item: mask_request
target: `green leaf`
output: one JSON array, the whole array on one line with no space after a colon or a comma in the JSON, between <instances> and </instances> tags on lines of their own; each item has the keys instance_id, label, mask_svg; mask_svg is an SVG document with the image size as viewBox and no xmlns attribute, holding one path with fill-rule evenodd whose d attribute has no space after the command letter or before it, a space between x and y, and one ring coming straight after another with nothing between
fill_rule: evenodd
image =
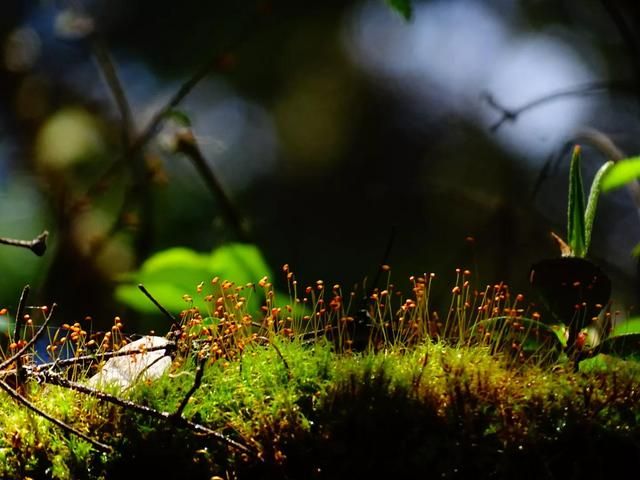
<instances>
[{"instance_id":1,"label":"green leaf","mask_svg":"<svg viewBox=\"0 0 640 480\"><path fill-rule=\"evenodd\" d=\"M585 220L585 204L584 191L580 166L581 160L581 149L577 144L574 148L570 166L569 179L568 220L568 224L567 239L574 256L582 258L586 255Z\"/></svg>"},{"instance_id":2,"label":"green leaf","mask_svg":"<svg viewBox=\"0 0 640 480\"><path fill-rule=\"evenodd\" d=\"M612 168L607 172L603 179L602 186L603 191L607 192L619 188L632 181L640 178L640 156L636 156L616 162Z\"/></svg>"},{"instance_id":3,"label":"green leaf","mask_svg":"<svg viewBox=\"0 0 640 480\"><path fill-rule=\"evenodd\" d=\"M609 337L601 343L598 349L599 352L623 358L631 358L640 360L640 317L633 317L624 322L620 323L614 327Z\"/></svg>"},{"instance_id":4,"label":"green leaf","mask_svg":"<svg viewBox=\"0 0 640 480\"><path fill-rule=\"evenodd\" d=\"M633 317L625 321L620 323L615 326L612 331L610 337L622 335L633 334L640 334L640 317Z\"/></svg>"},{"instance_id":5,"label":"green leaf","mask_svg":"<svg viewBox=\"0 0 640 480\"><path fill-rule=\"evenodd\" d=\"M265 276L271 276L271 271L258 248L254 245L250 244L233 243L218 248L212 252L208 262L210 270L222 279L229 280L241 285L251 282L256 282Z\"/></svg>"},{"instance_id":6,"label":"green leaf","mask_svg":"<svg viewBox=\"0 0 640 480\"><path fill-rule=\"evenodd\" d=\"M585 225L585 256L588 251L590 244L597 205L602 188L603 179L614 165L614 161L608 161L597 171L591 186L585 213L585 217L584 221Z\"/></svg>"},{"instance_id":7,"label":"green leaf","mask_svg":"<svg viewBox=\"0 0 640 480\"><path fill-rule=\"evenodd\" d=\"M519 318L500 316L481 321L474 325L471 332L471 337L479 340L482 344L490 346L492 351L499 351L515 356L521 356L525 359L533 359L537 361L554 362L558 359L566 344L562 326L553 326L528 318Z\"/></svg>"},{"instance_id":8,"label":"green leaf","mask_svg":"<svg viewBox=\"0 0 640 480\"><path fill-rule=\"evenodd\" d=\"M185 294L193 297L193 305L206 312L210 305L203 299L206 294L211 293L209 285L212 278L218 277L222 280L229 280L240 286L250 282L255 283L265 276L270 276L271 272L260 251L256 246L247 244L230 244L218 248L210 254L199 253L186 248L172 248L157 253L145 261L139 270L122 278L123 283L116 288L116 299L137 311L150 314L158 312L156 308L137 288L137 284L142 283L158 302L171 312L177 313L191 306L182 298ZM263 295L252 295L249 304L249 311L252 313L258 309ZM206 286L201 296L197 294L197 287L202 281Z\"/></svg>"},{"instance_id":9,"label":"green leaf","mask_svg":"<svg viewBox=\"0 0 640 480\"><path fill-rule=\"evenodd\" d=\"M176 109L172 109L167 111L164 115L165 118L172 120L178 125L182 127L191 127L192 123L190 118L184 111Z\"/></svg>"},{"instance_id":10,"label":"green leaf","mask_svg":"<svg viewBox=\"0 0 640 480\"><path fill-rule=\"evenodd\" d=\"M412 17L413 11L412 4L411 0L386 0L387 5L398 13L403 17L405 21L410 21Z\"/></svg>"}]
</instances>

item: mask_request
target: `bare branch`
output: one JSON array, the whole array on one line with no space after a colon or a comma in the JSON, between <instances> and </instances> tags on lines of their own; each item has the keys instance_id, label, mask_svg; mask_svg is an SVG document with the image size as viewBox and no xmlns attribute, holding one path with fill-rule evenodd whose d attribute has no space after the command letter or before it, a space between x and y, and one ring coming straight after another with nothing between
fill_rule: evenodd
<instances>
[{"instance_id":1,"label":"bare branch","mask_svg":"<svg viewBox=\"0 0 640 480\"><path fill-rule=\"evenodd\" d=\"M208 358L207 356L203 356L202 358L198 359L198 363L196 369L194 384L185 395L180 404L176 410L173 415L176 417L182 417L182 414L188 403L190 399L196 391L200 388L202 381L204 370L205 365Z\"/></svg>"},{"instance_id":2,"label":"bare branch","mask_svg":"<svg viewBox=\"0 0 640 480\"><path fill-rule=\"evenodd\" d=\"M133 119L131 109L121 82L112 58L102 38L95 33L91 38L91 44L96 62L112 95L121 117L121 134L122 148L127 149L129 145L131 134L133 131Z\"/></svg>"},{"instance_id":3,"label":"bare branch","mask_svg":"<svg viewBox=\"0 0 640 480\"><path fill-rule=\"evenodd\" d=\"M178 141L176 150L188 156L205 182L208 188L216 200L219 204L222 214L227 224L234 229L238 238L243 241L250 242L250 235L246 228L241 215L228 194L223 187L213 170L208 164L199 147L192 132L189 130L178 135Z\"/></svg>"},{"instance_id":4,"label":"bare branch","mask_svg":"<svg viewBox=\"0 0 640 480\"><path fill-rule=\"evenodd\" d=\"M26 303L30 290L30 285L25 285L22 290L19 300L16 312L15 322L14 329L12 337L12 342L16 343L19 339L19 334L20 330L23 326L23 320L24 310Z\"/></svg>"},{"instance_id":5,"label":"bare branch","mask_svg":"<svg viewBox=\"0 0 640 480\"><path fill-rule=\"evenodd\" d=\"M291 378L291 372L288 363L280 350L275 343L265 336L257 336L256 339L266 342L271 346L272 346L280 358L283 363L284 366L287 371L287 375L290 380Z\"/></svg>"},{"instance_id":6,"label":"bare branch","mask_svg":"<svg viewBox=\"0 0 640 480\"><path fill-rule=\"evenodd\" d=\"M78 383L69 381L58 374L51 372L43 371L38 377L41 381L67 388L83 393L98 399L147 416L160 420L176 423L185 427L196 433L203 434L222 442L231 447L244 453L251 454L255 453L247 446L203 425L188 420L182 417L175 417L173 413L164 412L129 401L116 396L86 386Z\"/></svg>"},{"instance_id":7,"label":"bare branch","mask_svg":"<svg viewBox=\"0 0 640 480\"><path fill-rule=\"evenodd\" d=\"M0 370L2 370L12 363L18 361L26 352L30 348L40 339L47 327L52 317L53 312L56 306L55 302L51 308L48 314L43 323L30 340L21 348L14 354L9 358L0 363ZM23 300L23 297L21 297L21 304ZM24 288L27 289L28 285ZM25 291L23 290L23 296ZM18 322L16 321L16 327ZM19 374L19 367L18 372Z\"/></svg>"},{"instance_id":8,"label":"bare branch","mask_svg":"<svg viewBox=\"0 0 640 480\"><path fill-rule=\"evenodd\" d=\"M20 247L29 249L38 256L42 256L46 250L46 242L48 235L48 231L44 230L42 233L32 240L24 240L0 237L0 244Z\"/></svg>"},{"instance_id":9,"label":"bare branch","mask_svg":"<svg viewBox=\"0 0 640 480\"><path fill-rule=\"evenodd\" d=\"M633 85L629 82L613 82L597 81L551 92L528 102L516 108L507 108L496 100L490 92L483 92L481 98L491 107L500 113L501 117L494 123L489 128L491 132L496 132L504 123L516 121L521 114L538 106L555 101L562 98L581 96L604 92L610 89L633 90Z\"/></svg>"},{"instance_id":10,"label":"bare branch","mask_svg":"<svg viewBox=\"0 0 640 480\"><path fill-rule=\"evenodd\" d=\"M138 289L157 307L160 311L162 313L175 325L178 323L177 319L163 306L156 300L146 288L143 284L138 284Z\"/></svg>"}]
</instances>

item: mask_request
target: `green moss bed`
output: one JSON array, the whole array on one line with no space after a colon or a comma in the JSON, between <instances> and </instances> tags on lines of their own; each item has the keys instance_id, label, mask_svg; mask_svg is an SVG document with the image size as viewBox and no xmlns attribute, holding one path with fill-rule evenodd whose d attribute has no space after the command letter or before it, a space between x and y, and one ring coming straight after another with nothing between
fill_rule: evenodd
<instances>
[{"instance_id":1,"label":"green moss bed","mask_svg":"<svg viewBox=\"0 0 640 480\"><path fill-rule=\"evenodd\" d=\"M201 384L187 403L183 417L208 427L249 448L241 451L218 438L199 434L182 423L153 418L67 388L29 381L26 386L27 397L44 411L113 448L106 454L13 401L6 393L0 394L0 478L26 478L95 479L138 478L142 471L146 478L247 479L485 478L579 479L588 478L622 478L623 473L640 471L640 369L636 363L613 359L576 371L568 364L546 367L525 364L517 366L482 347L453 347L437 342L370 353L335 353L333 346L322 339L309 344L274 337L270 343L247 345L237 359L206 361ZM166 412L174 412L195 382L194 360L176 361L170 372L155 382L142 382L122 395L130 401Z\"/></svg>"}]
</instances>

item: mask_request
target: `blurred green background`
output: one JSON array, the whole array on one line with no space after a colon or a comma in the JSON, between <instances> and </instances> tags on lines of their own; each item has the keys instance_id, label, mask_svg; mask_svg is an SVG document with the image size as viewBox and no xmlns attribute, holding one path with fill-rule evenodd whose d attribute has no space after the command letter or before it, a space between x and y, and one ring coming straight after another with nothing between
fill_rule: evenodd
<instances>
[{"instance_id":1,"label":"blurred green background","mask_svg":"<svg viewBox=\"0 0 640 480\"><path fill-rule=\"evenodd\" d=\"M0 236L30 239L47 228L51 245L44 258L10 247L0 247L0 304L13 308L24 283L33 286L32 303L59 303L58 321L71 323L89 315L106 325L118 314L133 328L153 328L157 320L137 325L140 316L114 296L115 287L134 272L151 256L174 246L193 250L182 273L209 263L213 249L242 239L189 157L175 150L176 133L188 123L205 160L234 204L259 255L250 257L273 272L277 289L287 291L280 267L289 263L302 286L318 279L350 287L374 279L389 243L394 284L409 290L409 274L438 273L434 302L447 302L457 266L472 269L479 286L504 281L528 295L528 267L538 259L559 255L548 232L564 234L569 143L588 127L603 132L629 155L639 153L640 40L636 34L640 11L634 1L577 1L447 0L415 2L408 22L383 1L157 1L90 0L73 2L4 1L0 22ZM612 276L617 304L624 311L636 303L636 262L629 252L640 238L638 211L625 190L603 197L590 256ZM595 94L567 96L540 105L491 130L501 114L484 98L487 92L499 103L513 109L552 92L585 85L603 85ZM207 72L140 149L130 150L153 117L204 64ZM585 145L585 176L589 179L604 159L598 151ZM112 64L129 106L118 108L108 67ZM193 278L193 292L202 278Z\"/></svg>"}]
</instances>

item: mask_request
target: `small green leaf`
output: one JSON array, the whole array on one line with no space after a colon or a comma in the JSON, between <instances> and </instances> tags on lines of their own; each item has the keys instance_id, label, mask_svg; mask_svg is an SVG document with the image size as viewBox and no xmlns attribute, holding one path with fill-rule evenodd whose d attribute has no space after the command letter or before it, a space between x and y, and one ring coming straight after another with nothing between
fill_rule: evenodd
<instances>
[{"instance_id":1,"label":"small green leaf","mask_svg":"<svg viewBox=\"0 0 640 480\"><path fill-rule=\"evenodd\" d=\"M172 120L177 124L182 127L191 127L192 123L190 118L184 111L176 109L172 109L167 111L164 115L165 118Z\"/></svg>"},{"instance_id":2,"label":"small green leaf","mask_svg":"<svg viewBox=\"0 0 640 480\"><path fill-rule=\"evenodd\" d=\"M607 192L619 188L632 181L640 178L640 156L636 156L616 162L612 168L607 172L603 179L602 186L603 191Z\"/></svg>"},{"instance_id":3,"label":"small green leaf","mask_svg":"<svg viewBox=\"0 0 640 480\"><path fill-rule=\"evenodd\" d=\"M590 244L597 205L602 188L603 179L614 165L614 161L608 161L597 171L591 186L585 213L585 217L584 221L585 225L585 256L588 251Z\"/></svg>"},{"instance_id":4,"label":"small green leaf","mask_svg":"<svg viewBox=\"0 0 640 480\"><path fill-rule=\"evenodd\" d=\"M580 166L581 162L581 149L577 144L574 148L570 166L569 179L568 220L568 224L567 239L574 256L582 258L586 255L585 220L585 204L584 191Z\"/></svg>"},{"instance_id":5,"label":"small green leaf","mask_svg":"<svg viewBox=\"0 0 640 480\"><path fill-rule=\"evenodd\" d=\"M413 11L412 4L411 0L386 0L387 5L401 15L406 21L410 21L412 17Z\"/></svg>"}]
</instances>

